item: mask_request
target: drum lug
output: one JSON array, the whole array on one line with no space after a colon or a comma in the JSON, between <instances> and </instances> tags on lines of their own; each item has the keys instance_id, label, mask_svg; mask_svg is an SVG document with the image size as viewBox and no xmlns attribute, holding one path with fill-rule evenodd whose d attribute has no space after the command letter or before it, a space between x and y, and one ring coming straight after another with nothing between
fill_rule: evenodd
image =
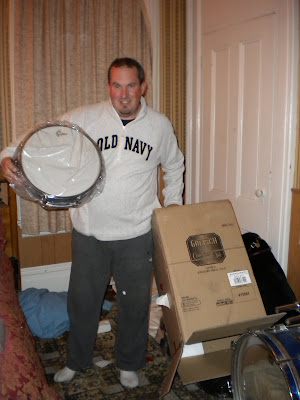
<instances>
[{"instance_id":1,"label":"drum lug","mask_svg":"<svg viewBox=\"0 0 300 400\"><path fill-rule=\"evenodd\" d=\"M234 352L236 350L238 346L238 342L243 335L242 334L239 338L238 336L238 339L234 340L231 341L231 348Z\"/></svg>"}]
</instances>

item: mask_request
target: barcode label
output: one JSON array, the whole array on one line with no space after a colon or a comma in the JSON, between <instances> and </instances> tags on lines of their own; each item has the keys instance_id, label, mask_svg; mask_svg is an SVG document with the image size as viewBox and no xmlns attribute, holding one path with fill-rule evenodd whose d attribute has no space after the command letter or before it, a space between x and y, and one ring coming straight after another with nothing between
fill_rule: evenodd
<instances>
[{"instance_id":1,"label":"barcode label","mask_svg":"<svg viewBox=\"0 0 300 400\"><path fill-rule=\"evenodd\" d=\"M250 284L251 282L251 278L250 278L248 270L242 270L244 271L239 271L228 273L228 278L231 286L237 286L241 285Z\"/></svg>"}]
</instances>

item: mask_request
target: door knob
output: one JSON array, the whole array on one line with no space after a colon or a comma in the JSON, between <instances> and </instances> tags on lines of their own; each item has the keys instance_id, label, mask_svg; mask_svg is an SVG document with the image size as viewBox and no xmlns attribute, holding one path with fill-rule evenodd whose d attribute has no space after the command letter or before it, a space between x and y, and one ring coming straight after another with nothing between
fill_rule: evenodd
<instances>
[{"instance_id":1,"label":"door knob","mask_svg":"<svg viewBox=\"0 0 300 400\"><path fill-rule=\"evenodd\" d=\"M261 198L259 197L263 197L264 193L264 190L262 189L256 189L255 193L256 197Z\"/></svg>"}]
</instances>

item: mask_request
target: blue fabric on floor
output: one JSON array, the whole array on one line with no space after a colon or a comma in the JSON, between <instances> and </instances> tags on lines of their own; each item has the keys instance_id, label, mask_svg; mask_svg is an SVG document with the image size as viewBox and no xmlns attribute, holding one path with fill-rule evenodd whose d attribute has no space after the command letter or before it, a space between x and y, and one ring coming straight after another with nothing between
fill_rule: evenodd
<instances>
[{"instance_id":1,"label":"blue fabric on floor","mask_svg":"<svg viewBox=\"0 0 300 400\"><path fill-rule=\"evenodd\" d=\"M110 311L114 304L114 302L104 299L103 306L102 304L102 309L106 311Z\"/></svg>"},{"instance_id":2,"label":"blue fabric on floor","mask_svg":"<svg viewBox=\"0 0 300 400\"><path fill-rule=\"evenodd\" d=\"M69 319L67 309L67 292L51 292L47 289L28 288L18 293L19 303L25 315L28 326L34 336L42 338L55 338L57 337L69 329Z\"/></svg>"},{"instance_id":3,"label":"blue fabric on floor","mask_svg":"<svg viewBox=\"0 0 300 400\"><path fill-rule=\"evenodd\" d=\"M19 302L25 316L29 328L34 336L41 338L55 338L69 330L70 324L67 309L67 292L51 292L47 289L28 288L18 293ZM109 311L115 303L105 299L103 303L102 310Z\"/></svg>"}]
</instances>

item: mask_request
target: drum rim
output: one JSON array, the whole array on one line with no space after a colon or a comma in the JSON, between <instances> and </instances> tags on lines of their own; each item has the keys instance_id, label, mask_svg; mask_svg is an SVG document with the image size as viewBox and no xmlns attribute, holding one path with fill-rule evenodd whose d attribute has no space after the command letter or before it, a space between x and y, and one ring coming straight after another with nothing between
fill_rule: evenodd
<instances>
[{"instance_id":1,"label":"drum rim","mask_svg":"<svg viewBox=\"0 0 300 400\"><path fill-rule=\"evenodd\" d=\"M103 179L103 175L104 163L102 153L101 151L93 139L78 125L74 123L64 120L57 120L55 121L48 121L44 123L40 124L31 130L19 144L12 159L13 161L21 171L23 175L30 184L31 188L33 188L35 192L35 196L42 199L44 204L54 204L58 200L64 201L66 203L74 203L74 199L81 199L85 197L98 180ZM52 195L51 193L47 193L43 191L33 184L28 177L25 172L23 166L21 162L21 157L26 143L37 131L53 126L60 126L69 128L73 129L82 134L88 139L90 140L99 156L100 164L99 172L97 176L89 188L77 194L65 196Z\"/></svg>"},{"instance_id":2,"label":"drum rim","mask_svg":"<svg viewBox=\"0 0 300 400\"><path fill-rule=\"evenodd\" d=\"M242 356L249 347L249 340L253 339L258 339L260 344L264 344L268 350L272 353L278 366L281 370L289 391L290 399L300 400L298 388L300 387L300 382L298 373L292 359L279 360L275 357L274 346L269 345L274 343L281 352L281 354L286 354L286 349L283 345L277 338L271 330L270 332L264 331L254 331L242 334L234 345L234 350L232 360L232 375L231 379L233 396L234 400L241 400L245 398L241 396L241 385L238 384L242 381L241 373L242 369L240 365L242 361ZM271 343L270 339L271 335L275 342ZM288 376L292 379L293 383L288 380ZM253 345L257 344L255 340L252 344ZM286 328L286 333L290 330ZM298 397L293 397L295 393ZM296 392L293 390L296 389Z\"/></svg>"}]
</instances>

